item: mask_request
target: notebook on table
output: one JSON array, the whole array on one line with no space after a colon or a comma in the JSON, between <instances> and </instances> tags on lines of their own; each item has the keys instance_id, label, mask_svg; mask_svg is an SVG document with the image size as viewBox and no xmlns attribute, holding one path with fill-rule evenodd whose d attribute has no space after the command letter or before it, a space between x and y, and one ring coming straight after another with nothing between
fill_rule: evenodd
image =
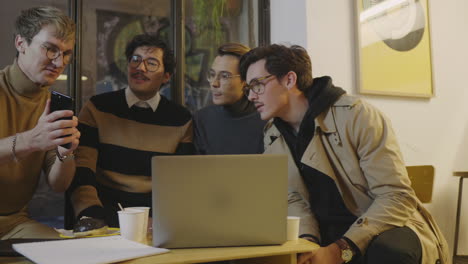
<instances>
[{"instance_id":1,"label":"notebook on table","mask_svg":"<svg viewBox=\"0 0 468 264\"><path fill-rule=\"evenodd\" d=\"M287 165L287 157L283 155L250 155L208 155L186 156L157 156L152 159L153 242L155 246L169 248L211 247L230 246L266 245L280 244L286 241L287 197L288 176Z\"/></svg>"}]
</instances>

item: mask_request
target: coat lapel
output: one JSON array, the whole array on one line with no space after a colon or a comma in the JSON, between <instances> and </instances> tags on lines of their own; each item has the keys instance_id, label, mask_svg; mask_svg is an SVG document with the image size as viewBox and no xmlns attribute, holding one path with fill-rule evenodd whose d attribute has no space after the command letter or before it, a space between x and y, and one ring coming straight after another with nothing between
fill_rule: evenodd
<instances>
[{"instance_id":1,"label":"coat lapel","mask_svg":"<svg viewBox=\"0 0 468 264\"><path fill-rule=\"evenodd\" d=\"M362 208L361 209L355 201L359 200L363 201L363 204L367 204L370 202L369 197L357 190L353 193L351 190L355 188L349 180L345 171L341 164L340 160L336 155L334 151L334 147L341 146L342 142L336 128L332 111L327 111L319 116L316 120L315 134L304 154L301 161L305 164L318 170L333 179L336 184L346 206L353 214L360 215L364 212ZM336 174L337 173L342 176L337 177Z\"/></svg>"}]
</instances>

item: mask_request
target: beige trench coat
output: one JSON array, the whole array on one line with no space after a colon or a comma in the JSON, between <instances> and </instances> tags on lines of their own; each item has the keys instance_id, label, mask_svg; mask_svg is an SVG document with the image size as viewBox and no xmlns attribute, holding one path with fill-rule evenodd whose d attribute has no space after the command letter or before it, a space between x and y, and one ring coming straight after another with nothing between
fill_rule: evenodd
<instances>
[{"instance_id":1,"label":"beige trench coat","mask_svg":"<svg viewBox=\"0 0 468 264\"><path fill-rule=\"evenodd\" d=\"M410 186L410 182L397 141L389 121L376 108L353 96L343 95L331 108L318 116L315 120L315 133L302 158L301 162L322 172L334 180L343 198L346 207L358 218L344 235L350 239L364 252L373 237L391 228L406 226L412 229L419 237L422 247L422 263L450 263L448 245L434 220L418 199ZM311 234L319 238L318 225L308 205L309 197L305 186L284 139L275 126L270 122L265 129L265 153L285 153L289 155L289 214L301 216L301 234Z\"/></svg>"}]
</instances>

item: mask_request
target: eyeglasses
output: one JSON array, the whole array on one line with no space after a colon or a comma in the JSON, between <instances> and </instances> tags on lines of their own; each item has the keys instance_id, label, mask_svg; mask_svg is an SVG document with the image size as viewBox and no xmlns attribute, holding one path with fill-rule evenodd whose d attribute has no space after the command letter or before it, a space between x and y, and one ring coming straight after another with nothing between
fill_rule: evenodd
<instances>
[{"instance_id":1,"label":"eyeglasses","mask_svg":"<svg viewBox=\"0 0 468 264\"><path fill-rule=\"evenodd\" d=\"M148 72L154 72L158 70L160 66L160 62L157 60L152 58L144 59L140 56L138 55L134 55L130 57L129 62L129 66L136 69L137 68L139 67L142 62L144 62L145 67Z\"/></svg>"},{"instance_id":2,"label":"eyeglasses","mask_svg":"<svg viewBox=\"0 0 468 264\"><path fill-rule=\"evenodd\" d=\"M58 47L54 46L50 46L45 44L40 45L45 49L46 49L46 55L48 59L52 60L52 61L56 59L61 55L63 55L63 63L65 64L69 64L72 59L72 56L73 54L71 50L69 51L61 51Z\"/></svg>"},{"instance_id":3,"label":"eyeglasses","mask_svg":"<svg viewBox=\"0 0 468 264\"><path fill-rule=\"evenodd\" d=\"M266 76L251 80L249 85L244 86L243 90L246 96L249 96L250 91L251 91L258 95L263 94L265 90L265 87L266 83L262 83L261 81L265 80L275 75L271 74Z\"/></svg>"},{"instance_id":4,"label":"eyeglasses","mask_svg":"<svg viewBox=\"0 0 468 264\"><path fill-rule=\"evenodd\" d=\"M235 75L225 71L222 71L218 74L215 73L217 72L211 71L207 74L207 81L211 83L215 81L215 80L219 80L221 84L225 84L229 82L232 78L236 77L240 77L240 75L239 74Z\"/></svg>"}]
</instances>

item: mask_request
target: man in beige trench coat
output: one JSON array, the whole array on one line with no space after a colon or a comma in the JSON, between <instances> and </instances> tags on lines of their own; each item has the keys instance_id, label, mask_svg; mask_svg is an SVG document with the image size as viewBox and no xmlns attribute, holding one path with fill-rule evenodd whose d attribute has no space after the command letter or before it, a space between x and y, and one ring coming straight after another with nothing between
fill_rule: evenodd
<instances>
[{"instance_id":1,"label":"man in beige trench coat","mask_svg":"<svg viewBox=\"0 0 468 264\"><path fill-rule=\"evenodd\" d=\"M289 214L301 216L301 237L317 242L321 247L316 251L299 256L299 263L318 263L322 264L341 263L416 263L450 263L447 243L433 219L417 198L411 186L397 141L389 121L377 109L358 98L346 95L344 90L333 85L330 77L312 78L311 61L304 48L297 46L272 45L253 49L242 57L240 64L241 76L246 82L245 93L255 105L263 120L270 120L265 129L265 153L285 153L289 155Z\"/></svg>"}]
</instances>

